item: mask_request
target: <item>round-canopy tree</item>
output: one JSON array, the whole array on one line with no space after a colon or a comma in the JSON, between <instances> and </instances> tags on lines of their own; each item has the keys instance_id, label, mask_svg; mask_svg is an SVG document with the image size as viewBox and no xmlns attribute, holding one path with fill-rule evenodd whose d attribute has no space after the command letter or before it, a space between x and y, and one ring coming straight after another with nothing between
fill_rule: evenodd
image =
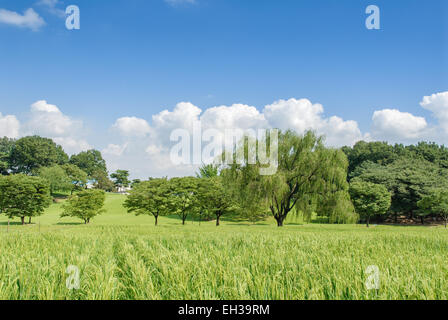
<instances>
[{"instance_id":1,"label":"round-canopy tree","mask_svg":"<svg viewBox=\"0 0 448 320\"><path fill-rule=\"evenodd\" d=\"M369 227L370 218L374 215L382 215L386 214L391 204L391 195L385 186L372 183L368 182L359 181L355 181L350 184L349 192L356 211L360 216L366 220L367 227Z\"/></svg>"},{"instance_id":2,"label":"round-canopy tree","mask_svg":"<svg viewBox=\"0 0 448 320\"><path fill-rule=\"evenodd\" d=\"M31 218L33 217L42 215L45 209L50 206L51 202L50 189L49 183L45 180L39 177L29 176L21 174L16 175L0 176L0 213L5 213L9 218L20 217L23 226L25 222L25 217L29 217L29 222L31 222Z\"/></svg>"},{"instance_id":3,"label":"round-canopy tree","mask_svg":"<svg viewBox=\"0 0 448 320\"><path fill-rule=\"evenodd\" d=\"M129 212L133 212L137 215L145 214L154 216L156 227L158 223L158 217L167 214L169 206L169 198L168 196L170 191L167 179L162 178L160 179L153 179L136 184L125 201L123 205L127 210Z\"/></svg>"},{"instance_id":4,"label":"round-canopy tree","mask_svg":"<svg viewBox=\"0 0 448 320\"><path fill-rule=\"evenodd\" d=\"M426 214L430 213L440 215L444 220L445 229L447 228L448 220L448 192L444 189L435 189L428 195L422 198L418 203L419 208L425 212Z\"/></svg>"},{"instance_id":5,"label":"round-canopy tree","mask_svg":"<svg viewBox=\"0 0 448 320\"><path fill-rule=\"evenodd\" d=\"M58 164L63 164L67 162L68 158L67 154L63 151L62 147L56 144L50 139L37 136L28 136L20 139L16 141L11 151L10 158L10 162L11 170L15 173L22 173L29 174L36 173L39 168L52 166Z\"/></svg>"},{"instance_id":6,"label":"round-canopy tree","mask_svg":"<svg viewBox=\"0 0 448 320\"><path fill-rule=\"evenodd\" d=\"M90 220L101 213L106 212L103 208L105 200L105 192L101 190L92 189L90 190L84 190L73 195L63 204L63 212L60 217L75 217L83 220L85 224L90 223Z\"/></svg>"},{"instance_id":7,"label":"round-canopy tree","mask_svg":"<svg viewBox=\"0 0 448 320\"><path fill-rule=\"evenodd\" d=\"M169 203L169 209L170 213L174 213L178 215L181 219L184 226L185 222L189 215L193 215L199 211L198 190L198 178L190 177L183 177L181 178L172 178L169 182Z\"/></svg>"}]
</instances>

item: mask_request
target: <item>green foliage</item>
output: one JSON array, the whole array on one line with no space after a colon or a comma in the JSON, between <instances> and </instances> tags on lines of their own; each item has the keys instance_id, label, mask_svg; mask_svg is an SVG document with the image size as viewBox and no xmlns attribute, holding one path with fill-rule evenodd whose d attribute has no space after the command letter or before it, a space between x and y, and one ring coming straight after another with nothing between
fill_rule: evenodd
<instances>
[{"instance_id":1,"label":"green foliage","mask_svg":"<svg viewBox=\"0 0 448 320\"><path fill-rule=\"evenodd\" d=\"M99 170L94 171L91 178L95 181L94 187L98 189L103 190L107 192L111 192L115 191L115 186L113 182L109 178L107 172L104 171L99 169Z\"/></svg>"},{"instance_id":2,"label":"green foliage","mask_svg":"<svg viewBox=\"0 0 448 320\"><path fill-rule=\"evenodd\" d=\"M341 148L347 156L349 163L348 172L350 173L366 161L382 165L386 165L391 163L397 159L398 157L397 153L393 146L388 145L386 142L371 142L359 141L351 148L347 147Z\"/></svg>"},{"instance_id":3,"label":"green foliage","mask_svg":"<svg viewBox=\"0 0 448 320\"><path fill-rule=\"evenodd\" d=\"M418 203L418 207L423 211L422 213L423 215L431 213L433 214L440 215L444 219L445 223L445 228L447 228L448 218L448 191L445 189L435 189L427 195L422 198Z\"/></svg>"},{"instance_id":4,"label":"green foliage","mask_svg":"<svg viewBox=\"0 0 448 320\"><path fill-rule=\"evenodd\" d=\"M411 217L418 209L417 203L434 188L439 188L448 187L448 171L430 162L420 158L407 158L406 157L397 160L386 166L366 162L355 170L352 175L352 181L365 181L385 186L392 195L392 202L391 209L396 215L399 213L409 213Z\"/></svg>"},{"instance_id":5,"label":"green foliage","mask_svg":"<svg viewBox=\"0 0 448 320\"><path fill-rule=\"evenodd\" d=\"M199 212L198 187L198 179L193 177L184 177L182 178L172 178L169 182L169 194L167 195L168 199L169 206L168 208L170 213L177 214L181 219L184 226L186 220L189 215L194 215Z\"/></svg>"},{"instance_id":6,"label":"green foliage","mask_svg":"<svg viewBox=\"0 0 448 320\"><path fill-rule=\"evenodd\" d=\"M391 195L385 186L372 183L368 182L355 181L350 184L350 195L357 213L359 213L361 217L366 219L367 227L369 227L369 223L371 216L378 215L385 215L391 204Z\"/></svg>"},{"instance_id":7,"label":"green foliage","mask_svg":"<svg viewBox=\"0 0 448 320\"><path fill-rule=\"evenodd\" d=\"M51 205L50 188L48 182L42 178L29 176L21 174L16 175L0 176L0 212L11 218L20 217L23 225L24 223L24 218L29 216L29 218L42 215L45 208Z\"/></svg>"},{"instance_id":8,"label":"green foliage","mask_svg":"<svg viewBox=\"0 0 448 320\"><path fill-rule=\"evenodd\" d=\"M208 178L217 177L219 174L219 166L215 164L209 164L205 165L205 164L200 167L198 172L196 174L197 178Z\"/></svg>"},{"instance_id":9,"label":"green foliage","mask_svg":"<svg viewBox=\"0 0 448 320\"><path fill-rule=\"evenodd\" d=\"M262 166L258 163L254 165L248 164L243 166L236 164L231 165L229 171L225 172L229 181L234 181L237 190L245 195L251 195L248 200L256 202L263 202L269 209L277 222L278 226L282 226L289 212L301 201L309 201L307 196L315 196L317 202L322 203L335 199L335 193L345 194L348 189L346 178L348 162L346 157L342 151L334 149L328 149L324 147L321 137L317 137L313 132L308 132L301 136L292 131L279 132L278 143L278 167L276 173L271 175L261 175L259 170ZM274 147L268 141L267 145L274 151ZM327 210L328 215L333 213Z\"/></svg>"},{"instance_id":10,"label":"green foliage","mask_svg":"<svg viewBox=\"0 0 448 320\"><path fill-rule=\"evenodd\" d=\"M93 150L84 151L76 155L72 155L70 158L70 163L75 165L87 173L89 177L94 178L95 175L99 175L99 172L104 173L107 177L107 172L106 163L102 156L100 151L92 149Z\"/></svg>"},{"instance_id":11,"label":"green foliage","mask_svg":"<svg viewBox=\"0 0 448 320\"><path fill-rule=\"evenodd\" d=\"M13 149L15 144L15 140L4 137L5 138L0 138L0 175L5 175L9 172L11 165L10 166L12 148Z\"/></svg>"},{"instance_id":12,"label":"green foliage","mask_svg":"<svg viewBox=\"0 0 448 320\"><path fill-rule=\"evenodd\" d=\"M117 170L116 172L111 174L111 178L115 180L113 184L117 187L128 187L130 183L129 176L129 171L125 170Z\"/></svg>"},{"instance_id":13,"label":"green foliage","mask_svg":"<svg viewBox=\"0 0 448 320\"><path fill-rule=\"evenodd\" d=\"M105 200L105 192L101 190L96 190L93 189L89 190L84 190L73 195L62 205L63 211L60 217L75 217L83 220L85 224L89 223L91 219L105 211L103 208Z\"/></svg>"},{"instance_id":14,"label":"green foliage","mask_svg":"<svg viewBox=\"0 0 448 320\"><path fill-rule=\"evenodd\" d=\"M150 179L152 180L142 182L138 184L131 190L129 195L123 205L129 212L132 212L138 215L146 214L153 215L155 219L155 226L158 222L158 217L168 214L168 211L170 207L169 197L170 187L167 179Z\"/></svg>"},{"instance_id":15,"label":"green foliage","mask_svg":"<svg viewBox=\"0 0 448 320\"><path fill-rule=\"evenodd\" d=\"M140 180L142 179L133 179L131 183L131 188L133 188L142 181Z\"/></svg>"},{"instance_id":16,"label":"green foliage","mask_svg":"<svg viewBox=\"0 0 448 320\"><path fill-rule=\"evenodd\" d=\"M10 165L12 172L17 173L32 174L37 172L42 167L49 167L55 165L60 165L65 164L68 160L68 156L63 150L61 146L57 145L50 139L37 136L28 136L20 139L16 141L11 151L10 160Z\"/></svg>"},{"instance_id":17,"label":"green foliage","mask_svg":"<svg viewBox=\"0 0 448 320\"><path fill-rule=\"evenodd\" d=\"M233 198L231 193L228 188L226 188L222 177L214 177L201 179L200 178L199 185L198 197L200 205L200 213L204 215L211 215L216 217L216 225L219 226L220 224L220 218L224 215L237 210L237 205Z\"/></svg>"},{"instance_id":18,"label":"green foliage","mask_svg":"<svg viewBox=\"0 0 448 320\"><path fill-rule=\"evenodd\" d=\"M68 163L63 165L62 166L63 171L64 170L70 181L71 185L71 192L75 191L76 190L80 190L86 186L88 177L86 172L82 171L78 166Z\"/></svg>"},{"instance_id":19,"label":"green foliage","mask_svg":"<svg viewBox=\"0 0 448 320\"><path fill-rule=\"evenodd\" d=\"M52 196L58 191L72 191L73 185L69 177L66 172L62 166L57 165L50 167L44 167L40 168L37 175L44 179L49 183L50 187L50 192Z\"/></svg>"}]
</instances>

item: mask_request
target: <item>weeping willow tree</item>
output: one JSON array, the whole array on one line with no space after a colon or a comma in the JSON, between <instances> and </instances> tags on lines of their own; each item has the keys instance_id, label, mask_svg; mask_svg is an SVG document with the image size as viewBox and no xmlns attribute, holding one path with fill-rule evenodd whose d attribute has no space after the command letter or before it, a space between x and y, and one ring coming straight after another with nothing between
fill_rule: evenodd
<instances>
[{"instance_id":1,"label":"weeping willow tree","mask_svg":"<svg viewBox=\"0 0 448 320\"><path fill-rule=\"evenodd\" d=\"M228 165L226 172L227 180L231 183L240 195L240 201L245 202L247 207L253 206L268 209L277 222L278 227L283 226L285 220L289 213L296 207L303 209L306 215L310 215L310 209L314 208L318 214L328 216L330 222L339 223L354 222L356 218L348 193L347 172L348 162L344 153L337 149L326 148L323 143L323 138L317 136L310 131L301 136L290 130L278 133L278 138L275 142L266 134L266 141L259 141L255 144L251 143L242 143L239 148L243 148L246 154L249 150L251 145L259 147L265 145L267 153L277 152L277 170L271 174L265 175L260 173L266 165L257 160L252 164L248 162Z\"/></svg>"}]
</instances>

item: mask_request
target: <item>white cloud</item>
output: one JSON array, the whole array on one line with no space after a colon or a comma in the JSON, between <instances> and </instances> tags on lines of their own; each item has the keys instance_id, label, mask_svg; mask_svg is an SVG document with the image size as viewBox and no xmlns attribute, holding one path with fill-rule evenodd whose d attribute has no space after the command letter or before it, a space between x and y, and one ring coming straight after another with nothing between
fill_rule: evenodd
<instances>
[{"instance_id":1,"label":"white cloud","mask_svg":"<svg viewBox=\"0 0 448 320\"><path fill-rule=\"evenodd\" d=\"M102 150L102 153L108 155L118 156L122 156L123 152L126 150L127 146L127 144L121 145L113 144L109 144L106 148Z\"/></svg>"},{"instance_id":2,"label":"white cloud","mask_svg":"<svg viewBox=\"0 0 448 320\"><path fill-rule=\"evenodd\" d=\"M0 137L16 138L19 137L20 123L16 117L12 115L8 115L4 116L0 113Z\"/></svg>"},{"instance_id":3,"label":"white cloud","mask_svg":"<svg viewBox=\"0 0 448 320\"><path fill-rule=\"evenodd\" d=\"M46 24L43 18L31 8L25 10L23 15L16 12L4 9L0 9L0 23L12 25L19 27L28 28L34 31L38 30Z\"/></svg>"},{"instance_id":4,"label":"white cloud","mask_svg":"<svg viewBox=\"0 0 448 320\"><path fill-rule=\"evenodd\" d=\"M448 91L445 92L437 93L430 96L425 96L420 104L424 109L431 111L436 119L438 120L440 128L446 133L448 133Z\"/></svg>"},{"instance_id":5,"label":"white cloud","mask_svg":"<svg viewBox=\"0 0 448 320\"><path fill-rule=\"evenodd\" d=\"M62 113L57 106L49 104L44 99L31 104L31 117L29 121L26 125L26 130L36 134L52 137L58 137L71 135L82 127L82 123L74 120Z\"/></svg>"},{"instance_id":6,"label":"white cloud","mask_svg":"<svg viewBox=\"0 0 448 320\"><path fill-rule=\"evenodd\" d=\"M265 107L263 112L271 127L273 127L285 130L292 129L301 134L308 130L312 130L321 135L326 135L326 141L328 145L334 146L351 145L364 138L363 137L356 121L345 121L341 118L335 116L328 118L323 117L324 109L321 104L314 104L307 99L296 99L292 98L288 100L279 100Z\"/></svg>"},{"instance_id":7,"label":"white cloud","mask_svg":"<svg viewBox=\"0 0 448 320\"><path fill-rule=\"evenodd\" d=\"M60 17L65 17L65 15L66 15L64 10L57 8L58 5L61 4L61 1L57 0L39 0L37 4L42 6L46 8L49 13L50 11L50 13Z\"/></svg>"},{"instance_id":8,"label":"white cloud","mask_svg":"<svg viewBox=\"0 0 448 320\"><path fill-rule=\"evenodd\" d=\"M335 116L328 118L323 117L323 107L318 104L313 104L307 99L290 99L277 101L270 105L266 106L262 112L253 106L243 104L223 105L210 108L203 111L198 107L189 102L178 103L173 110L164 110L152 116L152 121L150 125L142 119L137 123L136 117L129 117L115 123L114 128L121 128L122 135L121 139L125 139L127 144L126 154L124 156L120 144L109 144L105 151L107 158L116 168L125 167L132 165L138 172L146 172L145 176L182 175L191 175L198 167L194 165L174 165L170 158L170 151L172 146L178 142L170 142L170 135L176 129L184 129L192 135L194 123L200 122L203 134L207 129L214 129L221 134L220 138L224 138L225 130L234 130L261 129L266 128L293 129L301 134L307 130L314 130L319 134L328 134L327 144L334 146L351 145L363 138L368 137L362 135L356 121L347 121ZM145 136L141 135L132 135L124 129L133 128L140 132L138 123L145 123L143 133L150 132ZM209 143L203 142L202 147Z\"/></svg>"},{"instance_id":9,"label":"white cloud","mask_svg":"<svg viewBox=\"0 0 448 320\"><path fill-rule=\"evenodd\" d=\"M210 108L205 111L200 118L204 128L214 128L219 130L232 129L248 129L267 128L268 124L263 114L260 113L255 107L242 104L236 104L229 106L219 106Z\"/></svg>"},{"instance_id":10,"label":"white cloud","mask_svg":"<svg viewBox=\"0 0 448 320\"><path fill-rule=\"evenodd\" d=\"M374 137L396 142L397 141L419 139L424 135L427 128L427 123L424 117L418 117L406 112L402 112L395 109L382 109L384 110L375 111L372 118L373 124L373 131Z\"/></svg>"},{"instance_id":11,"label":"white cloud","mask_svg":"<svg viewBox=\"0 0 448 320\"><path fill-rule=\"evenodd\" d=\"M113 127L119 131L122 135L132 137L132 136L139 137L144 137L149 133L151 129L149 125L146 120L135 117L124 117L117 119Z\"/></svg>"},{"instance_id":12,"label":"white cloud","mask_svg":"<svg viewBox=\"0 0 448 320\"><path fill-rule=\"evenodd\" d=\"M85 135L82 121L76 120L62 113L60 109L56 105L50 104L45 100L39 100L31 105L29 119L24 124L19 136L34 135L39 135L53 139L56 143L61 145L68 154L78 153L92 148L91 145L82 137Z\"/></svg>"},{"instance_id":13,"label":"white cloud","mask_svg":"<svg viewBox=\"0 0 448 320\"><path fill-rule=\"evenodd\" d=\"M65 152L70 155L89 150L93 148L87 141L83 139L79 139L72 137L53 137L54 142L62 146Z\"/></svg>"}]
</instances>

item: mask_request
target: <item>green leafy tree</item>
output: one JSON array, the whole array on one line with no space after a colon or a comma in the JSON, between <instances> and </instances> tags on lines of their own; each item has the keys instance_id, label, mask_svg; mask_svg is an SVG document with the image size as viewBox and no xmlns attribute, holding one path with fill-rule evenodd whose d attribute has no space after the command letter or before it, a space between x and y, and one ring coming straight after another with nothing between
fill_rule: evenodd
<instances>
[{"instance_id":1,"label":"green leafy tree","mask_svg":"<svg viewBox=\"0 0 448 320\"><path fill-rule=\"evenodd\" d=\"M227 194L229 194L232 201L238 204L235 208L236 215L241 218L253 223L266 219L271 214L268 205L261 199L257 189L258 187L258 181L257 177L259 174L256 167L246 168L244 176L242 174L239 181L235 181L235 176L231 170L223 169L221 173L222 181Z\"/></svg>"},{"instance_id":2,"label":"green leafy tree","mask_svg":"<svg viewBox=\"0 0 448 320\"><path fill-rule=\"evenodd\" d=\"M113 182L109 178L107 172L106 172L102 170L98 170L94 172L93 171L92 178L95 182L94 184L95 188L106 191L107 192L112 192L115 190L115 186Z\"/></svg>"},{"instance_id":3,"label":"green leafy tree","mask_svg":"<svg viewBox=\"0 0 448 320\"><path fill-rule=\"evenodd\" d=\"M200 179L198 187L198 193L199 207L202 214L216 216L216 226L220 226L220 218L224 215L233 212L237 210L237 204L233 198L231 193L225 186L221 177L214 177L208 178Z\"/></svg>"},{"instance_id":4,"label":"green leafy tree","mask_svg":"<svg viewBox=\"0 0 448 320\"><path fill-rule=\"evenodd\" d=\"M157 226L159 217L168 214L169 204L169 199L168 195L170 190L168 180L164 178L162 179L152 179L148 181L144 181L138 184L131 190L129 195L125 201L124 206L128 212L132 212L138 215L146 214L147 215L153 215L155 219L155 225Z\"/></svg>"},{"instance_id":5,"label":"green leafy tree","mask_svg":"<svg viewBox=\"0 0 448 320\"><path fill-rule=\"evenodd\" d=\"M63 151L62 147L56 144L50 139L37 136L31 136L18 139L11 150L10 161L10 165L12 172L17 173L32 174L37 172L42 167L50 167L54 165L61 165L67 162L68 158L67 154Z\"/></svg>"},{"instance_id":6,"label":"green leafy tree","mask_svg":"<svg viewBox=\"0 0 448 320\"><path fill-rule=\"evenodd\" d=\"M382 185L386 187L392 196L391 210L397 220L398 214L402 213L406 214L411 218L420 212L417 203L434 188L444 188L448 187L448 170L442 168L435 164L421 158L403 157L385 166L367 162L357 168L352 174L352 181L364 181Z\"/></svg>"},{"instance_id":7,"label":"green leafy tree","mask_svg":"<svg viewBox=\"0 0 448 320\"><path fill-rule=\"evenodd\" d=\"M131 188L133 188L142 181L140 180L142 179L133 179L131 183Z\"/></svg>"},{"instance_id":8,"label":"green leafy tree","mask_svg":"<svg viewBox=\"0 0 448 320\"><path fill-rule=\"evenodd\" d=\"M393 146L388 145L386 142L371 142L359 141L352 147L343 147L342 149L347 156L349 163L348 170L349 174L366 161L382 165L386 165L391 163L397 159L398 157L397 153Z\"/></svg>"},{"instance_id":9,"label":"green leafy tree","mask_svg":"<svg viewBox=\"0 0 448 320\"><path fill-rule=\"evenodd\" d=\"M90 189L92 190L84 190L77 193L71 196L62 206L63 210L61 217L75 217L83 220L85 224L90 223L90 220L101 213L105 212L105 209L103 209L105 201L105 192L101 190Z\"/></svg>"},{"instance_id":10,"label":"green leafy tree","mask_svg":"<svg viewBox=\"0 0 448 320\"><path fill-rule=\"evenodd\" d=\"M346 156L342 151L334 149L328 149L323 146L323 137L318 137L312 132L308 132L301 136L291 130L284 132L280 132L278 138L278 169L273 175L260 175L259 170L262 166L258 163L254 165L249 164L245 165L234 164L230 166L231 179L236 183L237 188L246 194L253 193L252 201L264 201L269 208L279 227L283 226L284 220L298 202L302 201L310 195L319 195L322 201L336 192L347 190L347 183L346 179L348 162ZM269 140L266 145L270 145Z\"/></svg>"},{"instance_id":11,"label":"green leafy tree","mask_svg":"<svg viewBox=\"0 0 448 320\"><path fill-rule=\"evenodd\" d=\"M58 165L50 167L44 167L40 168L37 175L49 182L51 195L54 196L58 190L64 192L72 190L73 185L69 177L63 167Z\"/></svg>"},{"instance_id":12,"label":"green leafy tree","mask_svg":"<svg viewBox=\"0 0 448 320\"><path fill-rule=\"evenodd\" d=\"M21 174L16 175L0 176L0 212L11 218L17 217L21 218L22 226L25 222L25 217L28 217L31 224L31 217L39 216L44 213L45 208L49 207L51 203L50 188L49 183L45 180L39 177L29 176Z\"/></svg>"},{"instance_id":13,"label":"green leafy tree","mask_svg":"<svg viewBox=\"0 0 448 320\"><path fill-rule=\"evenodd\" d=\"M198 172L196 174L197 178L208 178L217 177L219 174L219 166L215 164L209 164L205 165L205 164L200 167Z\"/></svg>"},{"instance_id":14,"label":"green leafy tree","mask_svg":"<svg viewBox=\"0 0 448 320\"><path fill-rule=\"evenodd\" d=\"M198 179L191 177L184 177L180 178L172 178L169 182L169 209L170 213L174 213L178 215L181 219L184 226L186 220L189 215L195 215L198 211L199 208L198 203Z\"/></svg>"},{"instance_id":15,"label":"green leafy tree","mask_svg":"<svg viewBox=\"0 0 448 320\"><path fill-rule=\"evenodd\" d=\"M361 217L365 219L367 227L369 228L370 218L375 215L384 215L390 207L391 203L391 195L385 186L371 183L367 182L351 182L349 191L351 198L357 213L359 213Z\"/></svg>"},{"instance_id":16,"label":"green leafy tree","mask_svg":"<svg viewBox=\"0 0 448 320\"><path fill-rule=\"evenodd\" d=\"M129 171L125 170L117 170L116 172L111 174L111 178L114 179L114 183L117 188L122 187L128 187L130 183L129 176Z\"/></svg>"},{"instance_id":17,"label":"green leafy tree","mask_svg":"<svg viewBox=\"0 0 448 320\"><path fill-rule=\"evenodd\" d=\"M15 140L4 137L5 138L0 138L0 175L7 175L9 172L11 166L10 162L12 149L13 149L15 144Z\"/></svg>"},{"instance_id":18,"label":"green leafy tree","mask_svg":"<svg viewBox=\"0 0 448 320\"><path fill-rule=\"evenodd\" d=\"M82 152L76 155L72 155L70 159L70 163L75 165L87 173L90 178L94 178L95 175L99 176L100 172L107 176L107 172L106 163L102 156L100 151L92 149L87 151Z\"/></svg>"},{"instance_id":19,"label":"green leafy tree","mask_svg":"<svg viewBox=\"0 0 448 320\"><path fill-rule=\"evenodd\" d=\"M448 191L445 189L436 189L421 199L418 203L420 209L427 214L431 213L434 214L439 215L443 218L444 222L445 228L447 228L448 220Z\"/></svg>"},{"instance_id":20,"label":"green leafy tree","mask_svg":"<svg viewBox=\"0 0 448 320\"><path fill-rule=\"evenodd\" d=\"M71 185L71 193L72 195L74 191L78 190L82 190L86 186L88 178L87 173L82 170L77 166L69 163L62 165L62 169L64 170L70 181Z\"/></svg>"}]
</instances>

